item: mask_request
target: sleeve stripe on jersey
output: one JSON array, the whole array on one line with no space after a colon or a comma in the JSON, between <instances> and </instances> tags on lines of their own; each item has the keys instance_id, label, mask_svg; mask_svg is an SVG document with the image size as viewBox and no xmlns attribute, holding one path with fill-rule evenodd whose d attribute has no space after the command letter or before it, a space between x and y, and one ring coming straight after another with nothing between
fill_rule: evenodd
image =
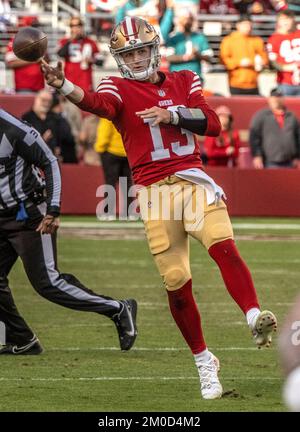
<instances>
[{"instance_id":1,"label":"sleeve stripe on jersey","mask_svg":"<svg viewBox=\"0 0 300 432\"><path fill-rule=\"evenodd\" d=\"M101 85L103 83L109 83L114 84L114 82L112 80L108 79L102 79L99 85Z\"/></svg>"},{"instance_id":2,"label":"sleeve stripe on jersey","mask_svg":"<svg viewBox=\"0 0 300 432\"><path fill-rule=\"evenodd\" d=\"M199 80L200 79L198 74L194 73L195 77L194 75L193 81Z\"/></svg>"},{"instance_id":3,"label":"sleeve stripe on jersey","mask_svg":"<svg viewBox=\"0 0 300 432\"><path fill-rule=\"evenodd\" d=\"M115 83L111 80L107 79L102 79L99 84L97 88L97 89L103 84L107 84L105 83L109 84L113 84Z\"/></svg>"},{"instance_id":4,"label":"sleeve stripe on jersey","mask_svg":"<svg viewBox=\"0 0 300 432\"><path fill-rule=\"evenodd\" d=\"M97 89L98 90L106 88L109 88L117 91L118 93L118 89L115 85L107 84L100 84Z\"/></svg>"},{"instance_id":5,"label":"sleeve stripe on jersey","mask_svg":"<svg viewBox=\"0 0 300 432\"><path fill-rule=\"evenodd\" d=\"M119 94L112 90L106 89L108 90L102 89L104 90L100 90L96 93L108 93L112 94L116 97L122 102L123 102L121 96Z\"/></svg>"},{"instance_id":6,"label":"sleeve stripe on jersey","mask_svg":"<svg viewBox=\"0 0 300 432\"><path fill-rule=\"evenodd\" d=\"M51 162L51 167L53 182L53 189L52 193L53 193L51 202L51 206L55 206L60 207L61 195L61 177L60 173L59 166L56 160Z\"/></svg>"},{"instance_id":7,"label":"sleeve stripe on jersey","mask_svg":"<svg viewBox=\"0 0 300 432\"><path fill-rule=\"evenodd\" d=\"M201 91L202 90L201 86L199 86L194 88L190 91L189 95L190 94L191 94L195 92L196 91L200 90Z\"/></svg>"},{"instance_id":8,"label":"sleeve stripe on jersey","mask_svg":"<svg viewBox=\"0 0 300 432\"><path fill-rule=\"evenodd\" d=\"M197 86L201 86L201 83L199 78L198 80L194 82L191 86L191 88L193 88Z\"/></svg>"}]
</instances>

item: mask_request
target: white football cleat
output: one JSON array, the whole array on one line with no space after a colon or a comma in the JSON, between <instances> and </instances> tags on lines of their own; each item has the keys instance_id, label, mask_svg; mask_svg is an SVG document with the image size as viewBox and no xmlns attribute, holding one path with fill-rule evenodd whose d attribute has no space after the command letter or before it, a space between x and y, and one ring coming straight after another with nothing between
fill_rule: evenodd
<instances>
[{"instance_id":1,"label":"white football cleat","mask_svg":"<svg viewBox=\"0 0 300 432\"><path fill-rule=\"evenodd\" d=\"M256 319L253 329L252 327L252 333L255 342L259 349L264 346L269 347L272 341L273 332L275 332L277 328L277 320L275 316L272 312L266 310L261 312Z\"/></svg>"},{"instance_id":2,"label":"white football cleat","mask_svg":"<svg viewBox=\"0 0 300 432\"><path fill-rule=\"evenodd\" d=\"M214 399L221 398L223 391L222 386L218 378L218 373L220 369L220 364L218 359L210 352L211 357L208 361L204 362L197 362L197 367L200 379L202 397L205 399Z\"/></svg>"}]
</instances>

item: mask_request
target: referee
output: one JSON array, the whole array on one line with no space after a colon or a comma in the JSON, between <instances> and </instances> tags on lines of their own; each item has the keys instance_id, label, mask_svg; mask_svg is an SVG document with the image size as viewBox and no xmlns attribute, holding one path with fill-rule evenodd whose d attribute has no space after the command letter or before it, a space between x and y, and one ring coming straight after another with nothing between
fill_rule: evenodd
<instances>
[{"instance_id":1,"label":"referee","mask_svg":"<svg viewBox=\"0 0 300 432\"><path fill-rule=\"evenodd\" d=\"M109 297L98 295L81 284L72 274L60 274L57 267L56 244L56 233L59 223L61 187L61 178L57 160L36 130L0 108L0 323L5 329L5 344L0 347L0 354L18 355L23 354L40 354L42 350L39 340L20 315L16 307L8 283L8 274L19 256L22 260L25 271L33 287L40 295L53 302L72 309L99 313L112 319L118 331L121 350L130 350L137 336L136 321L137 304L135 300L115 300ZM44 178L40 175L39 168L44 172Z\"/></svg>"}]
</instances>

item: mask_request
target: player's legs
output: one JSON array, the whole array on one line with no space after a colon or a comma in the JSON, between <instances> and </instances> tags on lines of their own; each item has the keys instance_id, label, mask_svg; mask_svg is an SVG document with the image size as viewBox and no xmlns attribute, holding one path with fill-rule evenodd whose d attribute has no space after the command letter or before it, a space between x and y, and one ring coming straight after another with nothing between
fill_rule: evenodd
<instances>
[{"instance_id":1,"label":"player's legs","mask_svg":"<svg viewBox=\"0 0 300 432\"><path fill-rule=\"evenodd\" d=\"M34 289L42 296L52 302L71 309L89 312L95 312L108 317L112 319L116 325L119 335L121 349L127 350L133 345L137 332L135 323L137 306L134 299L119 301L106 296L100 295L85 287L74 275L68 274L61 274L57 267L56 244L56 236L47 234L42 235L35 230L39 223L41 215L36 208L30 208L28 211L31 217L24 225L22 230L12 232L9 236L9 241L20 257L22 261L27 275Z\"/></svg>"},{"instance_id":2,"label":"player's legs","mask_svg":"<svg viewBox=\"0 0 300 432\"><path fill-rule=\"evenodd\" d=\"M120 310L120 303L108 297L99 295L88 289L74 276L70 274L60 274L57 268L56 255L56 235L42 234L33 230L25 230L10 236L10 241L18 253L22 261L27 275L32 285L39 294L44 297L53 302L72 309L86 311L96 312L111 317Z\"/></svg>"},{"instance_id":3,"label":"player's legs","mask_svg":"<svg viewBox=\"0 0 300 432\"><path fill-rule=\"evenodd\" d=\"M192 293L192 283L189 259L189 248L188 237L183 225L182 216L178 219L174 216L181 213L178 206L182 206L182 184L166 184L162 181L156 186L145 188L139 192L139 203L150 250L153 256L159 272L163 279L167 291L170 309L172 315L177 325L190 348L194 356L201 380L201 389L203 397L212 399L221 396L222 388L217 378L218 360L207 350L202 331L200 315ZM161 207L157 203L167 202L171 202L170 215L169 219L161 214ZM153 188L159 189L160 185L173 193L168 201L168 194L153 193Z\"/></svg>"},{"instance_id":4,"label":"player's legs","mask_svg":"<svg viewBox=\"0 0 300 432\"><path fill-rule=\"evenodd\" d=\"M14 302L8 281L8 275L18 256L7 240L0 233L0 321L4 322L6 329L6 341L16 343L25 342L33 337L33 333L19 313Z\"/></svg>"},{"instance_id":5,"label":"player's legs","mask_svg":"<svg viewBox=\"0 0 300 432\"><path fill-rule=\"evenodd\" d=\"M200 315L192 294L191 272L189 262L189 249L188 238L183 226L182 220L175 220L172 216L168 221L167 217L163 220L160 209L159 210L156 200L162 200L161 189L159 186L154 186L155 190L151 187L145 188L139 192L139 203L144 224L149 247L154 259L167 291L171 313L186 341L194 354L201 352L206 348L201 329ZM174 201L171 205L171 212L173 212ZM166 186L168 189L172 186Z\"/></svg>"},{"instance_id":6,"label":"player's legs","mask_svg":"<svg viewBox=\"0 0 300 432\"><path fill-rule=\"evenodd\" d=\"M198 240L203 244L219 267L227 290L246 316L247 321L253 333L256 342L258 346L268 345L271 341L271 335L276 326L276 319L272 313L268 311L261 312L251 274L247 266L240 255L233 239L233 232L226 206L222 200L217 204L207 205L206 196L204 194L204 219L199 230L189 231L189 234ZM196 196L192 197L196 200ZM194 194L196 195L196 188Z\"/></svg>"}]
</instances>

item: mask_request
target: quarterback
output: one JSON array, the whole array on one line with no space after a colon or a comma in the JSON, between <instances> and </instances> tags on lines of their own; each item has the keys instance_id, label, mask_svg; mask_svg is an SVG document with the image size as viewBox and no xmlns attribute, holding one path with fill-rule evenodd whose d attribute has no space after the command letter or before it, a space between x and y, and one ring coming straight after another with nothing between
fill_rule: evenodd
<instances>
[{"instance_id":1,"label":"quarterback","mask_svg":"<svg viewBox=\"0 0 300 432\"><path fill-rule=\"evenodd\" d=\"M272 334L276 327L276 318L270 311L261 311L249 270L240 256L234 242L232 229L225 204L222 199L223 191L202 169L199 146L193 134L219 136L220 124L217 116L204 99L199 77L189 70L169 73L160 72L159 36L150 24L139 18L127 17L113 29L110 42L110 51L116 61L122 78L113 76L102 79L96 92L87 92L65 79L60 62L53 68L43 61L42 68L47 83L56 88L72 102L82 109L113 121L122 136L135 183L141 186L138 197L150 250L166 287L171 314L193 354L200 379L202 398L213 399L222 397L222 387L218 378L219 360L207 349L202 331L200 315L192 293L192 279L189 261L189 234L201 243L218 265L228 291L245 315L257 346L268 346L271 342ZM198 220L188 224L184 205L180 218L174 216L181 201L181 191L187 188L191 203L202 204L202 212ZM171 218L163 218L159 212L144 218L156 204L153 199L161 200L160 190L169 190ZM198 195L200 185L204 193ZM158 194L152 194L154 188Z\"/></svg>"}]
</instances>

